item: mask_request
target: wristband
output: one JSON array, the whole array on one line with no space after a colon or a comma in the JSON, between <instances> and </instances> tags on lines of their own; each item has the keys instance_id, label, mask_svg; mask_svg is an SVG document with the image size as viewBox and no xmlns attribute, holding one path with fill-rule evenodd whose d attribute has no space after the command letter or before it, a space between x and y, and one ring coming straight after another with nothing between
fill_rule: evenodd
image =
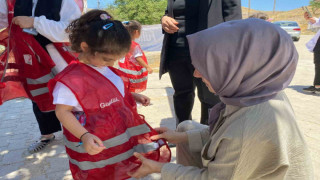
<instances>
[{"instance_id":1,"label":"wristband","mask_svg":"<svg viewBox=\"0 0 320 180\"><path fill-rule=\"evenodd\" d=\"M90 132L85 132L85 133L81 135L79 139L80 139L81 143L82 141L82 139L81 138L88 133Z\"/></svg>"}]
</instances>

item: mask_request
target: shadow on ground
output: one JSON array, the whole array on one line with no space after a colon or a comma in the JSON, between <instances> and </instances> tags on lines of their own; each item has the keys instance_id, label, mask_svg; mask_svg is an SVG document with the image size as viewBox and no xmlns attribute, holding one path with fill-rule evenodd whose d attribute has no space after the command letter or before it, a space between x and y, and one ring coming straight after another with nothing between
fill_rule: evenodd
<instances>
[{"instance_id":1,"label":"shadow on ground","mask_svg":"<svg viewBox=\"0 0 320 180\"><path fill-rule=\"evenodd\" d=\"M305 92L304 93L303 88L308 88L309 86L294 85L292 86L287 87L290 89L292 89L298 92L303 94L316 96L320 96L320 94L310 93Z\"/></svg>"}]
</instances>

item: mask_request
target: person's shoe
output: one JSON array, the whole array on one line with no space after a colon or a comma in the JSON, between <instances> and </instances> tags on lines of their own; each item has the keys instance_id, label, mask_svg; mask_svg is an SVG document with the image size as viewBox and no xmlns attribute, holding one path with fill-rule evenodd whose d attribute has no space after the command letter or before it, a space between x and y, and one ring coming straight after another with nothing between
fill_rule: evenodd
<instances>
[{"instance_id":1,"label":"person's shoe","mask_svg":"<svg viewBox=\"0 0 320 180\"><path fill-rule=\"evenodd\" d=\"M303 91L309 93L315 93L317 89L320 90L318 89L320 88L315 88L315 86L311 86L307 88L303 88Z\"/></svg>"},{"instance_id":2,"label":"person's shoe","mask_svg":"<svg viewBox=\"0 0 320 180\"><path fill-rule=\"evenodd\" d=\"M50 138L41 137L41 138L37 141L34 143L30 145L28 149L29 153L35 153L43 149L50 143L55 139L55 135L54 135Z\"/></svg>"},{"instance_id":3,"label":"person's shoe","mask_svg":"<svg viewBox=\"0 0 320 180\"><path fill-rule=\"evenodd\" d=\"M320 94L320 88L315 88L315 92L316 94Z\"/></svg>"}]
</instances>

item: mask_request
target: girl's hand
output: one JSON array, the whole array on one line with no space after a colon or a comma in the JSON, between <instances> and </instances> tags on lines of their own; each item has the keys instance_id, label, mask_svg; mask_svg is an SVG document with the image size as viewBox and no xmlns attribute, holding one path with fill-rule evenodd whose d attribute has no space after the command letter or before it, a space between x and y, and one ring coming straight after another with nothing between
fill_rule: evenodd
<instances>
[{"instance_id":1,"label":"girl's hand","mask_svg":"<svg viewBox=\"0 0 320 180\"><path fill-rule=\"evenodd\" d=\"M33 17L23 16L16 16L18 17L14 17L12 21L15 24L19 26L21 27L19 28L33 28L34 20L34 18Z\"/></svg>"},{"instance_id":2,"label":"girl's hand","mask_svg":"<svg viewBox=\"0 0 320 180\"><path fill-rule=\"evenodd\" d=\"M177 26L179 23L174 19L168 16L163 16L161 20L162 27L164 31L170 34L172 34L178 31L180 29Z\"/></svg>"},{"instance_id":3,"label":"girl's hand","mask_svg":"<svg viewBox=\"0 0 320 180\"><path fill-rule=\"evenodd\" d=\"M153 69L150 67L147 68L148 74L152 74L153 73Z\"/></svg>"},{"instance_id":4,"label":"girl's hand","mask_svg":"<svg viewBox=\"0 0 320 180\"><path fill-rule=\"evenodd\" d=\"M167 140L170 143L177 144L181 143L186 142L188 141L188 137L186 132L177 132L168 128L164 127L159 127L161 128L155 128L155 130L160 134L152 136L151 135L151 140L157 140L162 138Z\"/></svg>"},{"instance_id":5,"label":"girl's hand","mask_svg":"<svg viewBox=\"0 0 320 180\"><path fill-rule=\"evenodd\" d=\"M146 106L150 105L150 98L141 94L133 93L132 94L136 102L140 103L144 106Z\"/></svg>"},{"instance_id":6,"label":"girl's hand","mask_svg":"<svg viewBox=\"0 0 320 180\"><path fill-rule=\"evenodd\" d=\"M84 135L83 135L81 139L83 143L84 147L86 151L89 155L95 155L99 153L105 149L107 148L104 146L102 141L96 136L92 134L88 133Z\"/></svg>"},{"instance_id":7,"label":"girl's hand","mask_svg":"<svg viewBox=\"0 0 320 180\"><path fill-rule=\"evenodd\" d=\"M150 174L155 173L160 173L161 171L162 166L163 168L164 163L157 162L146 158L140 154L136 152L135 151L134 156L138 158L142 163L140 167L137 171L133 172L128 172L128 175L135 178L142 178Z\"/></svg>"}]
</instances>

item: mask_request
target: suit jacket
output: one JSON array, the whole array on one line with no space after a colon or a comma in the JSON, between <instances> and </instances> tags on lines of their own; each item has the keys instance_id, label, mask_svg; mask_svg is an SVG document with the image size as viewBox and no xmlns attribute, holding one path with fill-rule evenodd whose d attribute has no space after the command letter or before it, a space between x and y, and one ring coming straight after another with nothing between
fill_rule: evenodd
<instances>
[{"instance_id":1,"label":"suit jacket","mask_svg":"<svg viewBox=\"0 0 320 180\"><path fill-rule=\"evenodd\" d=\"M226 21L242 19L241 4L241 0L199 0L199 6L198 27L198 31L200 31L216 25ZM160 79L163 74L167 72L166 64L169 44L169 34L164 31L164 36L163 45L161 53L160 71L159 73ZM165 15L172 17L174 17L173 12L173 0L168 0L167 11L166 9Z\"/></svg>"}]
</instances>

